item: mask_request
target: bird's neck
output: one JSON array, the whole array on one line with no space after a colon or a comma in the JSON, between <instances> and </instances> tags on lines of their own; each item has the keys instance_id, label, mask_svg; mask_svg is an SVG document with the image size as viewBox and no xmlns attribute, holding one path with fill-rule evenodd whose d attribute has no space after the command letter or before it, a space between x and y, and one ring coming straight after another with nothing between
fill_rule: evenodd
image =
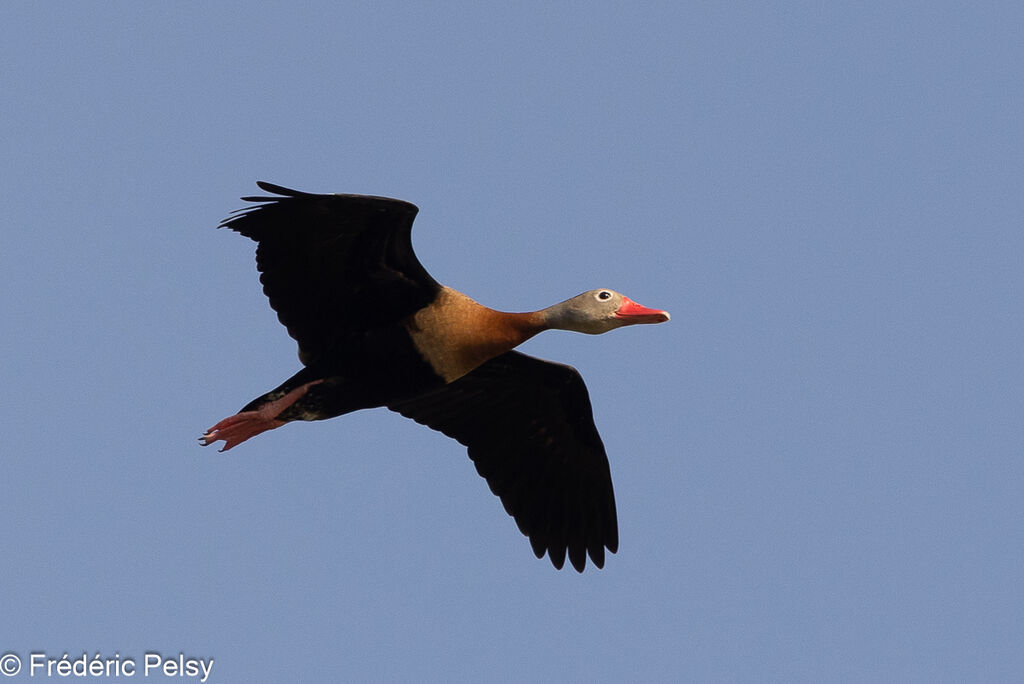
<instances>
[{"instance_id":1,"label":"bird's neck","mask_svg":"<svg viewBox=\"0 0 1024 684\"><path fill-rule=\"evenodd\" d=\"M498 311L482 305L456 290L443 286L434 302L418 312L405 323L418 350L440 376L449 382L472 370L486 361L510 350L548 327L544 312L511 313Z\"/></svg>"}]
</instances>

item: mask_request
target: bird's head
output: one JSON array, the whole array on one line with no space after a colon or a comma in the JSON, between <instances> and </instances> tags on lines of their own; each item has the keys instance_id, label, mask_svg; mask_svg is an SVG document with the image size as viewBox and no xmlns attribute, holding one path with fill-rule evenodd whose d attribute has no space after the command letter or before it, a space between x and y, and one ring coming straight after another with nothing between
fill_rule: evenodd
<instances>
[{"instance_id":1,"label":"bird's head","mask_svg":"<svg viewBox=\"0 0 1024 684\"><path fill-rule=\"evenodd\" d=\"M588 291L548 308L543 311L546 322L550 328L568 330L590 334L600 334L619 327L636 324L650 324L668 321L670 317L667 311L648 308L636 303L624 295L609 289L602 288Z\"/></svg>"}]
</instances>

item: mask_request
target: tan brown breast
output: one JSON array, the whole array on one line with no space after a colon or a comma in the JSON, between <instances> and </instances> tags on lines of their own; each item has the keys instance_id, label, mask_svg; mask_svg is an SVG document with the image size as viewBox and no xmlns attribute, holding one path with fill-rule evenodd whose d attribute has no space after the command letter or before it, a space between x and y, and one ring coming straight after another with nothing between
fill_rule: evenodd
<instances>
[{"instance_id":1,"label":"tan brown breast","mask_svg":"<svg viewBox=\"0 0 1024 684\"><path fill-rule=\"evenodd\" d=\"M451 382L471 371L486 361L511 349L541 331L543 327L536 313L509 313L496 311L480 304L462 293L447 287L443 287L432 303L417 312L404 322L416 348L437 374L447 382Z\"/></svg>"}]
</instances>

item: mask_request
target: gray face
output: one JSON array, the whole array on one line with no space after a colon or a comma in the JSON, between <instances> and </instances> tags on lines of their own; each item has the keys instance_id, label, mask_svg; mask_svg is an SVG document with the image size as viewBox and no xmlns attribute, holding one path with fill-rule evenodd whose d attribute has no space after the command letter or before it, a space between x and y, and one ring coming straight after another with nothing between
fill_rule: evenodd
<instances>
[{"instance_id":1,"label":"gray face","mask_svg":"<svg viewBox=\"0 0 1024 684\"><path fill-rule=\"evenodd\" d=\"M661 311L642 307L616 291L605 288L600 288L585 292L546 310L547 318L551 327L591 334L598 334L627 325L645 323L656 323L668 320L668 313Z\"/></svg>"},{"instance_id":2,"label":"gray face","mask_svg":"<svg viewBox=\"0 0 1024 684\"><path fill-rule=\"evenodd\" d=\"M599 334L626 324L625 320L615 316L623 301L623 295L610 289L602 288L584 292L551 308L552 322L559 328L590 334Z\"/></svg>"}]
</instances>

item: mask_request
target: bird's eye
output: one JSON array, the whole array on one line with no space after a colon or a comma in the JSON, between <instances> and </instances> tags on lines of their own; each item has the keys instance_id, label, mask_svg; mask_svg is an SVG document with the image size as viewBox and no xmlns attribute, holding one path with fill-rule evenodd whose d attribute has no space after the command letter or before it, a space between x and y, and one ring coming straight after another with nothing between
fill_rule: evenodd
<instances>
[{"instance_id":1,"label":"bird's eye","mask_svg":"<svg viewBox=\"0 0 1024 684\"><path fill-rule=\"evenodd\" d=\"M597 295L598 300L607 300L612 297L612 293L606 290L600 291Z\"/></svg>"}]
</instances>

